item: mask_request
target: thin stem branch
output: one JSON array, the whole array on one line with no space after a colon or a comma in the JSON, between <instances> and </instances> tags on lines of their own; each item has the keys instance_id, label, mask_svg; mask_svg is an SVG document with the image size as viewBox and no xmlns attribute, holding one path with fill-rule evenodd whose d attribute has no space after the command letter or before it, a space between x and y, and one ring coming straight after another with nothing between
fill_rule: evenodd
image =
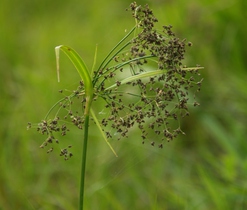
<instances>
[{"instance_id":1,"label":"thin stem branch","mask_svg":"<svg viewBox=\"0 0 247 210\"><path fill-rule=\"evenodd\" d=\"M126 65L131 63L132 62L145 59L148 58L156 57L153 55L146 55L148 56L139 57L129 60L120 64L115 65L115 66L108 68L104 73L103 71L102 75L97 78L97 80L104 76L107 73L112 69L115 69L111 72L114 72L119 69ZM97 90L98 89L99 91L99 89L105 81L107 79L105 78L103 79L102 80L98 86Z\"/></svg>"},{"instance_id":2,"label":"thin stem branch","mask_svg":"<svg viewBox=\"0 0 247 210\"><path fill-rule=\"evenodd\" d=\"M132 28L129 32L129 33L124 36L119 42L108 54L104 59L100 65L95 75L95 77L96 79L99 72L103 65L104 65L104 68L111 60L110 58L106 64L105 63L106 61L117 48L119 46L129 37L136 28L136 26ZM131 43L127 42L124 46L123 48L124 48L129 44ZM93 84L94 86L97 81L97 79L93 81ZM113 54L116 55L116 54L117 53ZM114 57L113 55L112 57Z\"/></svg>"}]
</instances>

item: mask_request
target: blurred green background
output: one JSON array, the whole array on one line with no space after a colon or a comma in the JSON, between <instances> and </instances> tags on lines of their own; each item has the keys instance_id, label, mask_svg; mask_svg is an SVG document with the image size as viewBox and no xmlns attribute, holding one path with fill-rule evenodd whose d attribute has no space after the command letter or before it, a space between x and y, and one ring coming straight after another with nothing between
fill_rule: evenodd
<instances>
[{"instance_id":1,"label":"blurred green background","mask_svg":"<svg viewBox=\"0 0 247 210\"><path fill-rule=\"evenodd\" d=\"M247 41L246 36L247 0L187 0L151 0L147 1L141 0L138 4L149 4L159 21L159 26L171 24L178 36L193 42L193 47L187 50L186 65L191 66L199 64L205 67L202 73L204 80L202 90L198 97L201 106L191 109L191 116L183 121L183 129L186 135L164 145L163 150L142 144L140 139L134 135L126 141L111 140L112 145L120 156L116 159L106 144L92 127L87 164L86 185L86 209L104 209L123 210L127 209L144 210L210 209L233 210L247 209L247 146L246 141L247 101ZM0 131L0 210L24 209L29 210L68 210L77 208L78 201L81 148L81 133L76 129L66 137L65 141L73 145L73 158L66 162L55 152L49 155L38 147L45 138L33 129L26 131L27 122L38 122L43 119L49 109L61 96L57 91L78 83L79 77L66 57L62 56L61 82L57 84L54 47L61 44L69 45L78 51L90 68L92 64L96 44L98 44L98 62L113 47L134 24L131 14L125 11L131 1L110 0L72 1L3 0L0 4Z\"/></svg>"}]
</instances>

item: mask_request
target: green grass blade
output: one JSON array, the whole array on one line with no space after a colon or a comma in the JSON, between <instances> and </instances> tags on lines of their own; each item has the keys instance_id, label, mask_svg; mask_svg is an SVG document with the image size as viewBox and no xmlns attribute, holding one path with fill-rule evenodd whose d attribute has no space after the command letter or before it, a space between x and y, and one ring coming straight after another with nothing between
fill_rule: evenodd
<instances>
[{"instance_id":1,"label":"green grass blade","mask_svg":"<svg viewBox=\"0 0 247 210\"><path fill-rule=\"evenodd\" d=\"M96 45L94 56L93 65L91 71L91 78L93 78L94 70L96 65L97 57L98 49L98 45Z\"/></svg>"},{"instance_id":2,"label":"green grass blade","mask_svg":"<svg viewBox=\"0 0 247 210\"><path fill-rule=\"evenodd\" d=\"M92 116L96 124L100 131L100 132L102 135L107 144L110 148L116 157L118 157L117 153L115 151L109 142L104 132L101 127L99 122L93 110L91 108L90 110L91 116Z\"/></svg>"},{"instance_id":3,"label":"green grass blade","mask_svg":"<svg viewBox=\"0 0 247 210\"><path fill-rule=\"evenodd\" d=\"M141 74L131 76L120 81L121 83L121 85L130 82L140 79L147 78L149 77L158 75L166 73L165 72L165 70L155 70L153 71L146 72L144 73L139 73ZM202 67L195 67L191 68L183 68L180 70L196 70L204 68ZM114 84L104 90L108 90L113 88L117 86L117 84Z\"/></svg>"},{"instance_id":4,"label":"green grass blade","mask_svg":"<svg viewBox=\"0 0 247 210\"><path fill-rule=\"evenodd\" d=\"M157 75L164 73L164 70L154 70L156 71L151 71L143 73L136 75L131 76L120 81L122 86L122 84L125 84L129 82L135 81L136 80L145 78ZM113 84L113 85L105 89L107 90L111 89L117 86L117 84Z\"/></svg>"},{"instance_id":5,"label":"green grass blade","mask_svg":"<svg viewBox=\"0 0 247 210\"><path fill-rule=\"evenodd\" d=\"M71 61L75 67L84 83L87 103L85 110L85 113L89 113L90 105L92 101L93 95L93 87L92 82L88 69L83 61L76 51L69 47L68 46L60 45L55 48L56 57L57 69L58 77L58 81L60 81L59 72L59 54L60 50L64 52L68 57Z\"/></svg>"}]
</instances>

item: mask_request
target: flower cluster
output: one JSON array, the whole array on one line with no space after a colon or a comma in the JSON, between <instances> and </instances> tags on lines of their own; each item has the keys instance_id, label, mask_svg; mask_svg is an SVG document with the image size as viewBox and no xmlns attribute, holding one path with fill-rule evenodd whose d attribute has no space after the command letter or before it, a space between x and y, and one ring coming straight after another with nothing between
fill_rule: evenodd
<instances>
[{"instance_id":1,"label":"flower cluster","mask_svg":"<svg viewBox=\"0 0 247 210\"><path fill-rule=\"evenodd\" d=\"M182 63L185 53L185 47L193 45L184 39L180 40L172 30L172 26L163 26L162 30L155 29L155 23L159 22L147 4L145 7L138 6L134 1L127 10L131 12L136 21L136 26L120 43L114 53L112 51L94 72L93 80L94 94L93 106L98 107L97 101L100 97L106 104L102 107L104 114L99 115L100 124L107 138L115 138L119 140L128 137L131 131L135 130L139 130L142 143L149 142L152 146L156 145L161 149L165 140L168 141L172 140L180 134L184 134L180 126L180 120L189 114L188 104L196 106L200 104L189 97L200 90L202 80L199 81L199 72L200 67L186 68ZM85 106L85 94L83 81L71 95L65 97L56 104L59 107L54 119L50 120L44 120L38 124L37 130L41 133L49 136L41 146L42 148L53 142L59 142L54 136L54 132L58 132L63 136L68 131L67 124L74 124L77 128L82 129L84 121L83 112L75 111L79 108L73 108L75 99L79 99L80 103L80 108ZM72 156L68 149L72 146L70 145L66 148L61 150L60 155L67 159ZM61 109L65 109L65 113L61 121L59 116ZM54 148L50 148L47 152L51 152ZM135 36L130 38L131 33ZM27 127L31 127L30 123Z\"/></svg>"},{"instance_id":2,"label":"flower cluster","mask_svg":"<svg viewBox=\"0 0 247 210\"><path fill-rule=\"evenodd\" d=\"M57 136L64 136L71 130L67 127L72 124L78 128L81 129L83 128L84 119L82 114L78 111L72 111L75 109L72 109L73 99L77 98L78 100L80 97L80 93L83 88L83 84L81 81L77 89L70 95L65 97L59 101L54 105L50 111L54 109L56 107L58 107L57 113L55 114L54 118L50 119L48 119L49 115L46 116L44 121L43 119L40 123L32 125L29 121L27 128L29 129L33 127L35 127L39 133L43 135L47 135L47 137L43 143L41 144L40 148L43 148L48 147L47 153L51 153L53 150L53 143L59 144L60 140L54 137L56 132ZM70 145L69 145L65 148L60 148L60 156L63 156L65 160L67 160L73 156L72 152L70 150L72 146ZM79 103L84 103L86 99L82 99L84 100ZM63 93L63 89L58 92ZM61 119L59 115L63 116L62 117Z\"/></svg>"},{"instance_id":3,"label":"flower cluster","mask_svg":"<svg viewBox=\"0 0 247 210\"><path fill-rule=\"evenodd\" d=\"M104 76L104 80L115 80L115 88L109 90L104 88L104 83L100 83L101 87L99 94L106 102L105 108L110 110L108 117L104 117L101 122L108 138L113 138L115 135L119 139L127 137L132 127L137 128L141 131L140 135L143 143L147 140L154 146L157 141L158 147L162 148L164 140L171 141L180 133L184 134L180 127L180 119L189 115L188 105L189 101L189 94L196 86L196 91L200 91L201 82L194 82L199 74L197 68L189 69L183 68L182 61L184 58L186 43L185 39L181 40L177 38L172 30L172 26L164 26L162 31L158 32L154 27L157 20L152 11L147 5L143 8L134 2L130 6L129 10L131 10L133 16L137 21L137 30L140 32L129 42L131 46L128 52L114 59L114 62L119 63L105 69L100 69L101 72L108 72L108 76ZM121 77L121 73L132 75L141 75L151 69L156 69L152 71L158 71L162 70L162 74L137 79L133 81L122 84L117 77ZM123 60L126 65L124 69L122 64ZM200 105L194 101L193 106ZM191 46L190 41L186 44Z\"/></svg>"}]
</instances>

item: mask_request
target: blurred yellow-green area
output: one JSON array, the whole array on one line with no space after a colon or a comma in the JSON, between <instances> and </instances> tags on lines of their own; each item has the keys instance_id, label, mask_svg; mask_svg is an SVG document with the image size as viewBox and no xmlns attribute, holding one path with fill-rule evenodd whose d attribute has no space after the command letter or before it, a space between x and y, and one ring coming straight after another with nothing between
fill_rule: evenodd
<instances>
[{"instance_id":1,"label":"blurred yellow-green area","mask_svg":"<svg viewBox=\"0 0 247 210\"><path fill-rule=\"evenodd\" d=\"M125 210L129 209L140 210L178 210L182 209L215 210L247 210L247 108L247 40L246 36L247 0L172 0L143 0L136 3L144 5L148 3L159 20L158 25L172 25L175 32L180 38L185 38L193 43L193 47L188 49L185 64L190 67L199 64L205 67L201 72L204 80L201 92L196 96L201 106L190 109L191 115L182 122L182 127L186 134L171 142L164 143L164 148L160 149L147 144L142 145L139 136L133 135L122 141L113 140L109 141L118 154L118 159L113 154L94 126L90 127L90 134L86 176L85 209L96 210ZM74 130L62 140L67 144L71 144L74 156L68 161L64 161L59 155L59 150L49 154L39 148L45 137L37 133L35 129L26 130L27 122L38 122L43 119L49 109L62 96L57 91L61 89L68 89L79 81L79 76L65 55L61 55L61 83L57 82L56 68L54 48L58 45L65 44L77 50L89 67L92 67L96 44L98 48L97 60L98 64L112 48L134 25L134 21L130 13L125 10L132 1L126 0L97 0L85 1L73 0L69 1L3 0L0 4L0 131L0 210L69 210L78 209L80 162L82 147L82 130Z\"/></svg>"}]
</instances>

